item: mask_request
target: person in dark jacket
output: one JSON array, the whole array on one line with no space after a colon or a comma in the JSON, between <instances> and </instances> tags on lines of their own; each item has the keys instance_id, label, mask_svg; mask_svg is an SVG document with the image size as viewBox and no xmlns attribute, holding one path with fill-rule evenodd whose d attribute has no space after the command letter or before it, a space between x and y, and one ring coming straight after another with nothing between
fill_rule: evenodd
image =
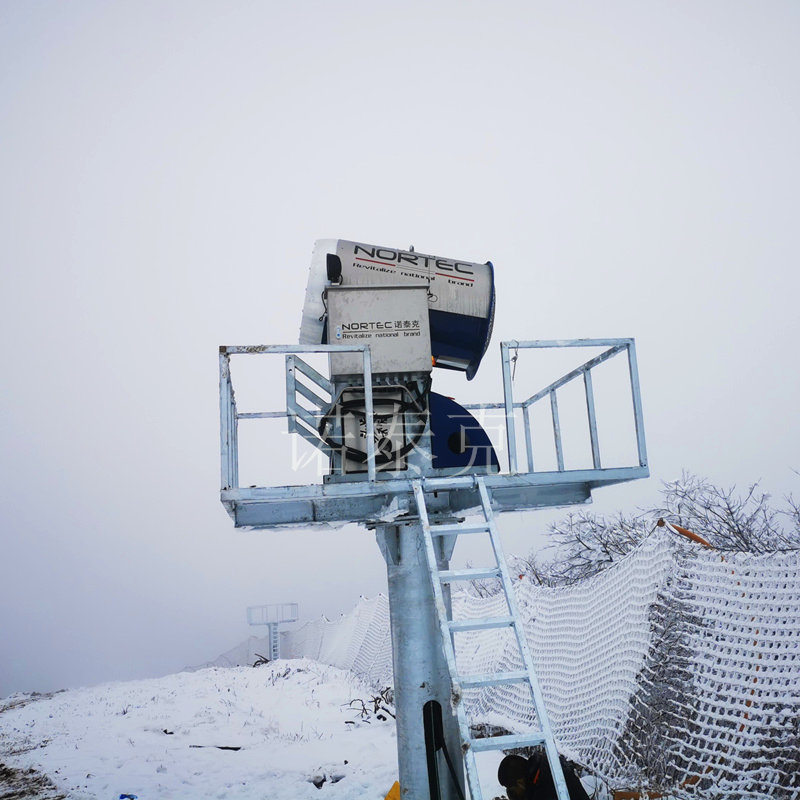
<instances>
[{"instance_id":1,"label":"person in dark jacket","mask_svg":"<svg viewBox=\"0 0 800 800\"><path fill-rule=\"evenodd\" d=\"M545 752L541 749L527 759L518 755L507 755L498 767L498 780L506 789L509 800L557 800L558 798L549 763ZM568 791L570 800L590 800L573 768L564 758L560 757L561 765Z\"/></svg>"}]
</instances>

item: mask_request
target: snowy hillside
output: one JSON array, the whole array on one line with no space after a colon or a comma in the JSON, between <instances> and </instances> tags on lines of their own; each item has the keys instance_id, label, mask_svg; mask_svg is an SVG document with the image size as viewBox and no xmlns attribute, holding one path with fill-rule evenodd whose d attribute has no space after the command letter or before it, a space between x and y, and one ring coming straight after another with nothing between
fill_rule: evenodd
<instances>
[{"instance_id":1,"label":"snowy hillside","mask_svg":"<svg viewBox=\"0 0 800 800\"><path fill-rule=\"evenodd\" d=\"M169 800L173 798L216 798L227 800L327 798L332 800L383 799L397 777L395 729L391 715L379 720L370 701L376 692L348 672L305 659L275 662L258 668L205 669L160 678L71 690L48 696L13 695L0 702L0 765L0 796L25 778L17 771L32 769L53 781L54 792L19 796L66 797L70 800L99 800L129 794L144 800Z\"/></svg>"}]
</instances>

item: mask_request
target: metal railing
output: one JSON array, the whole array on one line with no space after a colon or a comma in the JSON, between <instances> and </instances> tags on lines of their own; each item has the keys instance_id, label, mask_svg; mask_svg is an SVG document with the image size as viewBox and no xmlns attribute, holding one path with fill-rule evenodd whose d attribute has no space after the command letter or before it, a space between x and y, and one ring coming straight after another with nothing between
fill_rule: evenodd
<instances>
[{"instance_id":1,"label":"metal railing","mask_svg":"<svg viewBox=\"0 0 800 800\"><path fill-rule=\"evenodd\" d=\"M219 352L220 386L221 476L222 490L238 488L238 419L254 419L287 418L289 433L296 432L318 446L312 435L298 425L298 418L314 429L314 417L297 403L296 396L298 392L322 409L325 401L295 378L297 369L332 393L332 386L329 381L296 356L300 354L315 354L357 352L362 354L363 371L365 391L367 469L369 481L375 481L376 474L372 375L372 363L369 345L258 345L254 346L221 346ZM286 410L244 413L237 412L235 394L231 380L230 355L256 355L260 354L282 354L286 356L287 385L286 390Z\"/></svg>"},{"instance_id":2,"label":"metal railing","mask_svg":"<svg viewBox=\"0 0 800 800\"><path fill-rule=\"evenodd\" d=\"M367 471L368 482L376 481L375 427L371 360L369 345L257 345L220 347L221 481L223 490L238 488L238 420L287 417L289 432L298 434L328 455L333 452L316 434L320 418L328 412L333 401L334 386L330 381L299 358L299 354L319 354L358 352L362 354L365 392ZM500 410L503 415L508 453L509 474L535 474L531 416L531 410L538 402L549 401L556 460L556 472L566 473L557 391L573 381L582 380L583 384L593 470L603 470L597 425L592 372L597 366L622 353L627 355L639 467L647 468L647 458L634 339L576 339L557 340L509 341L501 343L502 370L504 399L502 403L465 404L467 410ZM238 413L230 369L230 355L283 354L285 358L286 382L286 406L285 410L250 413ZM519 350L602 347L607 349L522 401L514 401L512 372ZM521 411L526 452L526 470L519 471L515 411ZM296 378L298 372L331 399L326 399ZM298 394L306 399L317 411L311 411L298 404Z\"/></svg>"},{"instance_id":3,"label":"metal railing","mask_svg":"<svg viewBox=\"0 0 800 800\"><path fill-rule=\"evenodd\" d=\"M535 472L533 455L530 410L539 401L549 399L558 472L565 471L557 394L557 390L577 379L583 379L593 466L597 470L602 469L592 377L592 369L623 352L627 353L639 467L647 467L647 459L635 343L633 339L578 339L574 340L554 340L510 341L501 343L506 428L510 473L518 473L516 433L514 409L522 409L527 460L527 472ZM515 403L513 399L512 363L516 361L516 353L522 349L569 348L576 347L608 347L604 352L586 362L521 402ZM510 356L513 349L515 356Z\"/></svg>"}]
</instances>

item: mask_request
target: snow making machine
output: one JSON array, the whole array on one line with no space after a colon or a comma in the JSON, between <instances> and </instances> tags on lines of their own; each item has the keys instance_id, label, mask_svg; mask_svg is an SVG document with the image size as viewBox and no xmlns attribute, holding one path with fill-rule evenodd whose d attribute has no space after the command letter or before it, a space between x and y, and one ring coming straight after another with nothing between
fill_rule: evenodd
<instances>
[{"instance_id":1,"label":"snow making machine","mask_svg":"<svg viewBox=\"0 0 800 800\"><path fill-rule=\"evenodd\" d=\"M299 344L220 347L221 499L237 527L261 529L359 523L373 531L387 566L401 798L458 800L468 788L472 800L482 800L478 763L482 752L544 745L559 800L569 798L556 744L522 624L495 520L497 513L587 502L595 488L648 476L634 341L630 339L518 340L501 343L502 402L463 405L431 390L433 369L455 370L473 379L491 339L495 310L494 267L490 264L422 254L415 251L342 240L320 240L315 243L305 294ZM289 429L328 457L321 483L293 486L240 486L239 479L238 420L286 417ZM601 453L593 374L619 354L627 355L630 398L627 408L633 419L633 463L605 467L606 449ZM240 413L233 387L230 358L277 353L285 358L286 410ZM517 734L482 738L462 702L465 690L489 691L512 684L530 701L537 728ZM566 355L590 348L594 355L524 400L514 398L514 370L519 351L537 351L559 349ZM509 630L519 667L476 675L460 674L456 656L461 638L497 628ZM454 619L449 587L474 580L495 580L507 610L493 617ZM577 466L561 434L567 416L559 410L559 397L566 386L585 395L582 439L588 447ZM460 534L483 540L490 564L451 570L452 553ZM474 414L490 410L499 415L506 438L495 445ZM538 450L541 422L550 414L553 457L545 468ZM327 375L312 366L302 356L327 354ZM620 438L614 434L603 438L615 446ZM524 440L524 457L518 457L519 440ZM536 434L531 417L538 410Z\"/></svg>"},{"instance_id":2,"label":"snow making machine","mask_svg":"<svg viewBox=\"0 0 800 800\"><path fill-rule=\"evenodd\" d=\"M307 284L299 341L307 345L344 344L370 345L377 470L385 472L406 472L410 466L421 474L432 469L442 475L468 470L489 473L499 471L498 458L488 436L470 412L452 399L430 391L433 367L464 372L468 380L474 377L490 341L495 309L494 271L491 262L482 264L342 240L320 240L315 243ZM330 375L335 387L335 400L316 428L321 441L331 449L331 476L351 476L366 473L366 401L361 355L356 352L330 355ZM427 446L419 447L423 438L428 438Z\"/></svg>"}]
</instances>

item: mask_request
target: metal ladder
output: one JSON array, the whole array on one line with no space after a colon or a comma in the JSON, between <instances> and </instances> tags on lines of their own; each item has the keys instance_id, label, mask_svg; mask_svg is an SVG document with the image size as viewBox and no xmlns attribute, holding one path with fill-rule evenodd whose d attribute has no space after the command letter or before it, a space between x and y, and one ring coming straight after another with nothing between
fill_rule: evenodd
<instances>
[{"instance_id":1,"label":"metal ladder","mask_svg":"<svg viewBox=\"0 0 800 800\"><path fill-rule=\"evenodd\" d=\"M489 493L482 477L476 477L484 522L431 525L421 481L413 482L414 494L422 526L429 570L432 582L436 609L452 686L452 693L462 744L467 781L472 800L483 800L479 782L475 752L544 745L559 800L570 799L531 655L524 633L509 574L496 526ZM522 734L473 739L470 732L470 725L462 700L463 689L524 682L529 688L540 729ZM457 670L453 635L459 632L512 627L524 669L493 674L460 675ZM509 611L507 616L454 620L449 618L441 584L487 578L499 578ZM457 534L489 534L496 564L485 568L457 570L439 570L432 537L459 535Z\"/></svg>"}]
</instances>

